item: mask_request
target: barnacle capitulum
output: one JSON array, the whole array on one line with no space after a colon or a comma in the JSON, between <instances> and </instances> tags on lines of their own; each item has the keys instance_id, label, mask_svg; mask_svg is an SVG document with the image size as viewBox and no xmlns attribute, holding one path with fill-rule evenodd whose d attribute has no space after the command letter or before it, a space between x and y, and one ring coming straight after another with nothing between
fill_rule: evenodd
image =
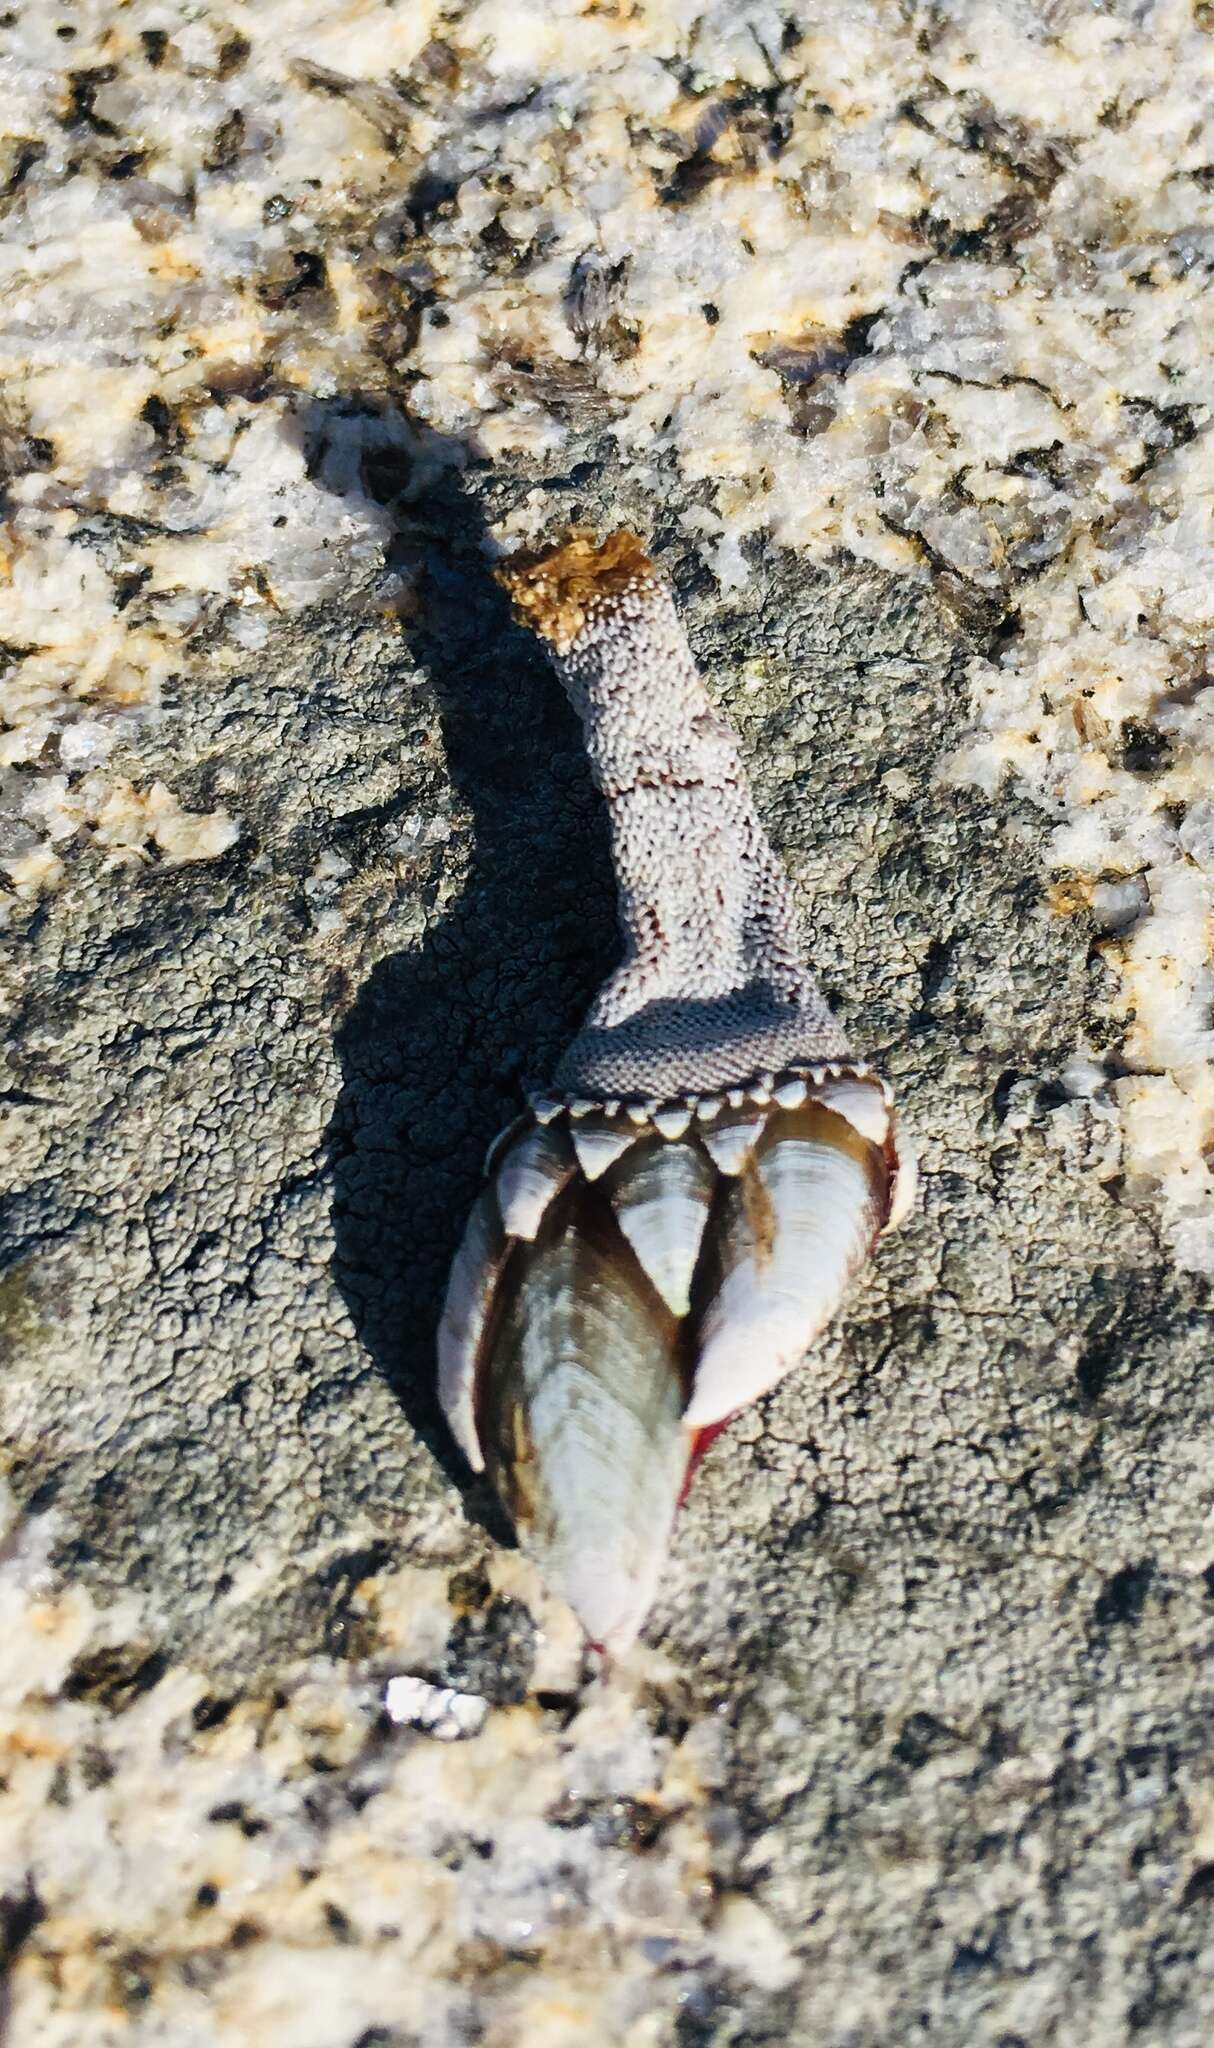
<instances>
[{"instance_id":1,"label":"barnacle capitulum","mask_svg":"<svg viewBox=\"0 0 1214 2048\"><path fill-rule=\"evenodd\" d=\"M757 816L731 733L708 701L667 590L629 533L598 543L579 533L563 548L503 572L518 611L542 636L583 723L594 774L609 807L624 953L545 1093L491 1150L488 1175L454 1262L439 1338L439 1392L453 1432L472 1465L487 1472L547 1583L571 1603L591 1641L618 1652L635 1640L656 1591L674 1516L702 1447L736 1411L774 1386L822 1332L881 1232L902 1220L913 1198L913 1163L896 1136L889 1088L854 1056L799 955L790 890Z\"/></svg>"}]
</instances>

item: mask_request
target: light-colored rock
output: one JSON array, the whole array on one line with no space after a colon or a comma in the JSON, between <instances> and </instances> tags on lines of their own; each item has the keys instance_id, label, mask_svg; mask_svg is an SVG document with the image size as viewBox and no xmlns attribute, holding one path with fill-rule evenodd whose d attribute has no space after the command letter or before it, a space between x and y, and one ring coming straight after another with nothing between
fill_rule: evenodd
<instances>
[{"instance_id":1,"label":"light-colored rock","mask_svg":"<svg viewBox=\"0 0 1214 2048\"><path fill-rule=\"evenodd\" d=\"M452 2043L931 2048L1205 2048L1211 2032L1211 1541L1209 801L1210 24L1206 5L845 5L576 6L285 0L274 9L95 5L19 12L0 48L5 155L1 864L5 903L0 1431L16 1507L0 1566L0 1858L7 2048L340 2048ZM920 1139L923 1201L810 1362L711 1451L683 1511L649 1649L608 1675L590 1669L456 1459L434 1402L434 1335L448 1264L490 1140L550 1069L611 960L614 924L601 832L571 716L488 578L493 557L578 520L651 534L797 887L815 965ZM445 1744L383 1713L391 1679L488 1702L481 1732Z\"/></svg>"}]
</instances>

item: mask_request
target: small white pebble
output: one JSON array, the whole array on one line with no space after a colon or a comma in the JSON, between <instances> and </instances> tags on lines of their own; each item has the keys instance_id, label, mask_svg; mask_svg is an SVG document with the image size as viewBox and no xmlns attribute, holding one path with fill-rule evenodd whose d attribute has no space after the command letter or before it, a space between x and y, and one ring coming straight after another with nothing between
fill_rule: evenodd
<instances>
[{"instance_id":1,"label":"small white pebble","mask_svg":"<svg viewBox=\"0 0 1214 2048\"><path fill-rule=\"evenodd\" d=\"M384 1706L391 1720L398 1725L410 1725L440 1740L449 1741L468 1739L480 1733L488 1716L488 1702L480 1696L460 1692L452 1688L434 1685L416 1676L402 1675L390 1680L385 1688Z\"/></svg>"}]
</instances>

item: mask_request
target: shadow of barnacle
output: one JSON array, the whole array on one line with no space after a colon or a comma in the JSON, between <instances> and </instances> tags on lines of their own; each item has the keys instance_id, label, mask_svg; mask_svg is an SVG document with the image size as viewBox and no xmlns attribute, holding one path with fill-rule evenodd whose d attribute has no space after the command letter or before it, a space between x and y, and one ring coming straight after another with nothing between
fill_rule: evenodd
<instances>
[{"instance_id":1,"label":"shadow of barnacle","mask_svg":"<svg viewBox=\"0 0 1214 2048\"><path fill-rule=\"evenodd\" d=\"M483 548L487 526L471 480L448 471L435 477L421 502L400 500L390 557L414 590L414 614L402 627L407 655L432 689L453 802L454 828L440 859L467 874L451 909L426 919L421 943L379 960L343 1020L336 1039L343 1086L326 1136L332 1179L336 1279L361 1340L392 1388L412 1429L463 1492L469 1514L499 1539L509 1534L487 1484L473 1479L450 1437L437 1402L435 1340L449 1266L476 1190L488 1141L520 1110L522 1086L545 1078L613 957L616 941L605 818L595 799L572 712L533 641L514 625Z\"/></svg>"}]
</instances>

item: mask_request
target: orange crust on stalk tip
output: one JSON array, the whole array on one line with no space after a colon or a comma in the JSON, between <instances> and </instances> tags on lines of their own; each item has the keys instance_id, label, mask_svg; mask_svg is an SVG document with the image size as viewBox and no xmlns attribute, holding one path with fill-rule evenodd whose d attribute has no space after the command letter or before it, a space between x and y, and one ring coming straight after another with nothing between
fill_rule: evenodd
<instances>
[{"instance_id":1,"label":"orange crust on stalk tip","mask_svg":"<svg viewBox=\"0 0 1214 2048\"><path fill-rule=\"evenodd\" d=\"M581 632L592 608L638 585L656 580L654 568L637 536L624 528L598 541L590 529L575 529L563 545L538 555L516 556L496 570L497 579L509 594L517 616L560 653L565 651Z\"/></svg>"}]
</instances>

